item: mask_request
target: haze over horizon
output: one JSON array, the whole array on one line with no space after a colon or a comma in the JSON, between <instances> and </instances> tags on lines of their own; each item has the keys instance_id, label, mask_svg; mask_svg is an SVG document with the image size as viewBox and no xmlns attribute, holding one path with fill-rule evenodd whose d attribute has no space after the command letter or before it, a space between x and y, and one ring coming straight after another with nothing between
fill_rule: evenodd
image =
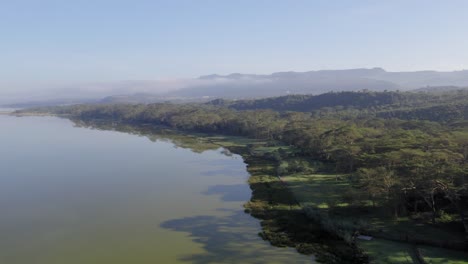
<instances>
[{"instance_id":1,"label":"haze over horizon","mask_svg":"<svg viewBox=\"0 0 468 264\"><path fill-rule=\"evenodd\" d=\"M130 80L99 82L61 83L32 83L33 87L41 87L35 92L19 89L13 92L0 91L0 105L38 103L48 105L97 101L110 102L153 102L180 99L185 100L219 98L229 98L233 99L270 97L291 94L318 94L333 91L348 91L369 90L373 91L396 90L414 90L420 88L431 87L439 89L459 89L468 87L468 70L442 72L438 71L390 72L380 67L367 68L309 71L301 72L289 71L277 72L269 74L241 73L233 73L224 75L216 74L203 75L195 78L148 80ZM107 97L116 97L108 101Z\"/></svg>"},{"instance_id":2,"label":"haze over horizon","mask_svg":"<svg viewBox=\"0 0 468 264\"><path fill-rule=\"evenodd\" d=\"M447 2L407 1L268 1L148 1L113 1L107 0L70 2L22 0L2 3L0 10L0 31L4 37L0 43L0 101L29 100L50 97L83 97L113 94L151 91L160 92L192 86L198 76L214 74L226 75L231 73L268 74L276 72L348 69L381 67L390 72L417 71L423 70L454 71L468 69L468 53L463 51L468 44L466 33L468 2L460 0Z\"/></svg>"},{"instance_id":3,"label":"haze over horizon","mask_svg":"<svg viewBox=\"0 0 468 264\"><path fill-rule=\"evenodd\" d=\"M0 264L152 264L156 263L185 264L239 263L246 264L382 264L468 264L468 0L75 0L0 0Z\"/></svg>"}]
</instances>

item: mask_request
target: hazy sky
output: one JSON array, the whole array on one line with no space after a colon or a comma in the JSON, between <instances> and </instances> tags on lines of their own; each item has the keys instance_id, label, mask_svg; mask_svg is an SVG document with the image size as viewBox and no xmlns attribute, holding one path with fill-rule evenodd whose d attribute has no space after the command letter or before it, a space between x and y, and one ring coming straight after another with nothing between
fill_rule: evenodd
<instances>
[{"instance_id":1,"label":"hazy sky","mask_svg":"<svg viewBox=\"0 0 468 264\"><path fill-rule=\"evenodd\" d=\"M294 0L247 0L243 1L201 0L182 1L96 0L65 1L61 0L0 0L0 81L5 90L5 84L44 82L103 81L189 77L214 73L269 73L277 71L302 71L322 69L335 69L379 66L391 71L434 69L439 70L460 70L468 67L468 0L430 1L398 0L378 1L338 0L334 1Z\"/></svg>"}]
</instances>

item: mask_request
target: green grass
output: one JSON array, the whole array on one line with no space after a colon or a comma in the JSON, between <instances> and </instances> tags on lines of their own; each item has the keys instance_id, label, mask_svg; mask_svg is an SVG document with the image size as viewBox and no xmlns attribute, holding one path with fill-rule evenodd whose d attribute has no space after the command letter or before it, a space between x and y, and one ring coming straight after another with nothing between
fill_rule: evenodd
<instances>
[{"instance_id":1,"label":"green grass","mask_svg":"<svg viewBox=\"0 0 468 264\"><path fill-rule=\"evenodd\" d=\"M215 144L222 145L220 146L227 147L237 146L240 147L244 147L249 144L265 144L265 142L258 141L258 140L235 136L218 136L220 135L212 136L204 136L202 135L204 140L205 139Z\"/></svg>"},{"instance_id":2,"label":"green grass","mask_svg":"<svg viewBox=\"0 0 468 264\"><path fill-rule=\"evenodd\" d=\"M468 252L463 252L450 250L439 248L424 246L419 246L419 247L424 258L428 263L435 264L468 264Z\"/></svg>"},{"instance_id":3,"label":"green grass","mask_svg":"<svg viewBox=\"0 0 468 264\"><path fill-rule=\"evenodd\" d=\"M400 264L417 263L416 255L413 248L410 244L404 243L395 242L382 239L374 239L370 241L359 241L358 244L369 255L371 263L380 264Z\"/></svg>"},{"instance_id":4,"label":"green grass","mask_svg":"<svg viewBox=\"0 0 468 264\"><path fill-rule=\"evenodd\" d=\"M463 243L464 239L463 233L446 228L437 227L425 222L416 222L406 217L401 217L397 219L386 218L381 215L375 214L369 217L369 221L371 224L371 230L375 232L377 230L383 230L386 234L394 237L395 239L400 238L404 238L406 235L413 239L431 241L449 241L453 243L458 242Z\"/></svg>"},{"instance_id":5,"label":"green grass","mask_svg":"<svg viewBox=\"0 0 468 264\"><path fill-rule=\"evenodd\" d=\"M366 251L370 257L371 263L380 264L397 264L418 263L416 259L415 249L412 244L395 242L382 239L374 239L370 241L359 241L358 245ZM440 248L425 246L418 246L426 262L433 264L468 264L468 253Z\"/></svg>"},{"instance_id":6,"label":"green grass","mask_svg":"<svg viewBox=\"0 0 468 264\"><path fill-rule=\"evenodd\" d=\"M393 219L382 210L375 209L368 207L370 209L368 213L359 213L353 210L345 200L343 195L352 188L347 179L347 175L327 174L294 174L281 177L287 183L295 198L302 206L307 206L323 210L330 211L332 208L334 213L329 216L337 221L354 221L359 219L372 231L383 230L382 235L404 240L406 235L413 239L437 241L463 241L463 234L446 228L435 227L427 223L421 222L416 222L406 217L401 217L397 219ZM371 258L373 263L417 263L413 244L401 242L395 242L384 239L375 238L370 241L359 241L359 245ZM428 263L439 263L468 264L468 255L462 252L442 249L443 248L420 247L425 259Z\"/></svg>"},{"instance_id":7,"label":"green grass","mask_svg":"<svg viewBox=\"0 0 468 264\"><path fill-rule=\"evenodd\" d=\"M290 189L293 193L297 201L303 206L313 206L313 207L326 209L332 204L338 206L346 206L347 204L343 202L342 195L349 187L349 183L341 179L340 180L340 175L330 174L312 174L308 175L298 174L292 174L294 175L282 176L283 180L286 181Z\"/></svg>"}]
</instances>

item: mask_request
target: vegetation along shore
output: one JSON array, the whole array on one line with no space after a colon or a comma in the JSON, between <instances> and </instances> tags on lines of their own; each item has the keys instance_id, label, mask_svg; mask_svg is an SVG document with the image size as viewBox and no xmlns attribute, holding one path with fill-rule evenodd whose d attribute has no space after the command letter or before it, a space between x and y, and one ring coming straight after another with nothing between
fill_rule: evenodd
<instances>
[{"instance_id":1,"label":"vegetation along shore","mask_svg":"<svg viewBox=\"0 0 468 264\"><path fill-rule=\"evenodd\" d=\"M236 101L216 100L202 104L93 104L31 109L16 112L15 114L33 113L63 115L88 125L96 126L95 120L138 128L161 126L192 133L206 133L201 138L221 145L243 157L248 167L252 197L245 205L246 211L262 221L263 232L259 235L277 246L292 246L302 253L316 255L319 262L331 263L467 263L468 205L468 91L461 90L443 93L363 92L329 93L317 96L295 95L257 100L240 100ZM244 139L239 141L211 135L240 136ZM360 240L360 236L370 237L372 240Z\"/></svg>"}]
</instances>

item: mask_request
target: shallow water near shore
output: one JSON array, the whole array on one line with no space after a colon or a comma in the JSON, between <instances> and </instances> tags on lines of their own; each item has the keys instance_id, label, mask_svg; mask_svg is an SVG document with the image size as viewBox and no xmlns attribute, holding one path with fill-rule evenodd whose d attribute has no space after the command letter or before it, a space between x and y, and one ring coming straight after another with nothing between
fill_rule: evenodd
<instances>
[{"instance_id":1,"label":"shallow water near shore","mask_svg":"<svg viewBox=\"0 0 468 264\"><path fill-rule=\"evenodd\" d=\"M312 263L313 257L301 255L289 248L277 248L264 241L257 235L261 230L258 220L243 212L243 204L250 199L251 191L245 180L249 177L241 157L237 155L225 155L221 148L208 150L201 153L179 147L168 139L160 138L153 142L144 137L113 131L96 130L74 126L71 121L54 117L24 117L0 116L0 235L0 263L27 264L164 263Z\"/></svg>"}]
</instances>

